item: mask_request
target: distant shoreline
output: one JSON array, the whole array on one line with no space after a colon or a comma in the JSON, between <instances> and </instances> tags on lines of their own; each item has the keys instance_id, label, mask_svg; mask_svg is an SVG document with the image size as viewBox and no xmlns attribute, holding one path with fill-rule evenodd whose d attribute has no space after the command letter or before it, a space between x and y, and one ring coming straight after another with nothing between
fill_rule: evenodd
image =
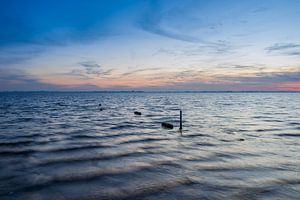
<instances>
[{"instance_id":1,"label":"distant shoreline","mask_svg":"<svg viewBox=\"0 0 300 200\"><path fill-rule=\"evenodd\" d=\"M109 91L0 91L0 93L300 93L300 91L137 91L133 90L131 91L111 91L107 90Z\"/></svg>"}]
</instances>

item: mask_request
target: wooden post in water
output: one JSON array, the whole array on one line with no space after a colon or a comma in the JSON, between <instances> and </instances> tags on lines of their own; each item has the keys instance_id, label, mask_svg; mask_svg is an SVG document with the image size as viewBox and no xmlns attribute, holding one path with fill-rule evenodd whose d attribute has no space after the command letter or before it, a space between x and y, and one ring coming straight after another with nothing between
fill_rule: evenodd
<instances>
[{"instance_id":1,"label":"wooden post in water","mask_svg":"<svg viewBox=\"0 0 300 200\"><path fill-rule=\"evenodd\" d=\"M180 127L179 129L181 132L182 128L182 110L180 110Z\"/></svg>"}]
</instances>

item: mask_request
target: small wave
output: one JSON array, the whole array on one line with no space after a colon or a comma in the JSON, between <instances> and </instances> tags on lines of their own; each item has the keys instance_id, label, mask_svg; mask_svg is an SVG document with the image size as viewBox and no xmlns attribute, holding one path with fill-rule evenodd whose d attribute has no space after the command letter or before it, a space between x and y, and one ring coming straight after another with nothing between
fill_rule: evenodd
<instances>
[{"instance_id":1,"label":"small wave","mask_svg":"<svg viewBox=\"0 0 300 200\"><path fill-rule=\"evenodd\" d=\"M268 195L272 194L274 195L278 189L280 187L288 185L299 185L300 183L300 179L278 179L280 180L275 180L268 182L264 184L259 187L235 187L232 189L237 189L240 191L232 197L234 198L232 199L257 199L258 196L264 194L268 194ZM286 194L283 196L281 196L278 198L282 197L282 199L297 199L295 198L291 198Z\"/></svg>"},{"instance_id":2,"label":"small wave","mask_svg":"<svg viewBox=\"0 0 300 200\"><path fill-rule=\"evenodd\" d=\"M145 117L160 117L160 115L156 114L145 114Z\"/></svg>"},{"instance_id":3,"label":"small wave","mask_svg":"<svg viewBox=\"0 0 300 200\"><path fill-rule=\"evenodd\" d=\"M62 107L67 106L67 105L61 102L58 102L54 103L54 105L61 106Z\"/></svg>"},{"instance_id":4,"label":"small wave","mask_svg":"<svg viewBox=\"0 0 300 200\"><path fill-rule=\"evenodd\" d=\"M300 185L300 180L299 178L297 179L280 179L273 181L274 184L287 185Z\"/></svg>"},{"instance_id":5,"label":"small wave","mask_svg":"<svg viewBox=\"0 0 300 200\"><path fill-rule=\"evenodd\" d=\"M86 181L90 181L103 178L106 176L109 177L114 176L121 177L126 175L135 174L142 174L148 171L157 171L160 167L167 166L175 166L177 165L170 162L163 161L159 162L145 163L134 164L130 166L118 167L103 168L101 169L99 168L83 172L74 173L68 172L64 174L51 176L44 176L39 180L32 183L26 185L17 192L31 191L40 190L48 187L52 185L61 184L74 183L79 182L77 183L82 183ZM186 184L192 184L191 181Z\"/></svg>"},{"instance_id":6,"label":"small wave","mask_svg":"<svg viewBox=\"0 0 300 200\"><path fill-rule=\"evenodd\" d=\"M206 134L202 134L198 133L200 134L184 134L183 137L187 137L191 138L198 137L211 137L211 136Z\"/></svg>"},{"instance_id":7,"label":"small wave","mask_svg":"<svg viewBox=\"0 0 300 200\"><path fill-rule=\"evenodd\" d=\"M283 129L279 129L273 128L275 129L258 129L254 131L259 132L271 132L276 131L280 131Z\"/></svg>"},{"instance_id":8,"label":"small wave","mask_svg":"<svg viewBox=\"0 0 300 200\"><path fill-rule=\"evenodd\" d=\"M112 147L110 145L96 144L92 145L82 145L74 146L59 148L43 150L40 151L42 152L46 152L50 153L63 152L74 151L78 150L93 149L108 148Z\"/></svg>"},{"instance_id":9,"label":"small wave","mask_svg":"<svg viewBox=\"0 0 300 200\"><path fill-rule=\"evenodd\" d=\"M168 140L168 138L145 138L143 139L131 140L122 142L119 144L123 144L138 143L145 143L149 142L162 141Z\"/></svg>"},{"instance_id":10,"label":"small wave","mask_svg":"<svg viewBox=\"0 0 300 200\"><path fill-rule=\"evenodd\" d=\"M14 146L27 145L31 144L35 141L29 140L25 140L23 141L19 141L5 142L0 142L0 147L3 146L1 147L10 146Z\"/></svg>"},{"instance_id":11,"label":"small wave","mask_svg":"<svg viewBox=\"0 0 300 200\"><path fill-rule=\"evenodd\" d=\"M26 122L33 121L34 118L30 117L22 117L24 118L19 118L18 121L21 122Z\"/></svg>"},{"instance_id":12,"label":"small wave","mask_svg":"<svg viewBox=\"0 0 300 200\"><path fill-rule=\"evenodd\" d=\"M216 146L216 144L204 142L197 142L199 143L195 143L195 145L202 146L208 146L206 147L212 146Z\"/></svg>"},{"instance_id":13,"label":"small wave","mask_svg":"<svg viewBox=\"0 0 300 200\"><path fill-rule=\"evenodd\" d=\"M293 125L300 125L300 122L291 122L288 124Z\"/></svg>"},{"instance_id":14,"label":"small wave","mask_svg":"<svg viewBox=\"0 0 300 200\"><path fill-rule=\"evenodd\" d=\"M226 153L222 153L218 152L219 153L214 153L214 157L220 158L224 158L231 159L237 158L237 156L233 154Z\"/></svg>"},{"instance_id":15,"label":"small wave","mask_svg":"<svg viewBox=\"0 0 300 200\"><path fill-rule=\"evenodd\" d=\"M137 152L127 152L114 154L102 155L101 154L99 155L86 156L76 157L65 157L61 158L47 159L40 161L35 165L40 166L48 166L58 164L67 164L83 162L94 161L104 161L128 157L136 157L146 155L146 154L150 154L150 152L148 153L144 152L140 152L136 151Z\"/></svg>"},{"instance_id":16,"label":"small wave","mask_svg":"<svg viewBox=\"0 0 300 200\"><path fill-rule=\"evenodd\" d=\"M248 157L258 157L258 155L249 153L225 153L217 152L205 157L202 160L202 157L200 161L206 161L204 162L211 161L213 162L218 161L222 161L222 162L226 160L232 160ZM215 166L213 167L217 167L219 166ZM222 166L221 168L223 169Z\"/></svg>"},{"instance_id":17,"label":"small wave","mask_svg":"<svg viewBox=\"0 0 300 200\"><path fill-rule=\"evenodd\" d=\"M11 156L20 155L24 156L35 153L37 151L33 149L26 149L24 150L8 150L0 151L0 155L3 156Z\"/></svg>"},{"instance_id":18,"label":"small wave","mask_svg":"<svg viewBox=\"0 0 300 200\"><path fill-rule=\"evenodd\" d=\"M21 135L17 135L13 137L15 138L33 138L40 137L43 135L39 133L34 133L36 134ZM49 133L48 135L50 135Z\"/></svg>"},{"instance_id":19,"label":"small wave","mask_svg":"<svg viewBox=\"0 0 300 200\"><path fill-rule=\"evenodd\" d=\"M269 116L263 115L261 116L255 116L252 118L257 119L270 119L273 117ZM264 114L272 115L272 113L266 113Z\"/></svg>"},{"instance_id":20,"label":"small wave","mask_svg":"<svg viewBox=\"0 0 300 200\"><path fill-rule=\"evenodd\" d=\"M108 148L112 147L109 145L96 144L94 145L82 145L59 148L43 149L19 149L17 150L13 149L9 149L0 151L0 155L4 156L21 155L26 155L36 153L57 153L73 151L79 150L90 149Z\"/></svg>"},{"instance_id":21,"label":"small wave","mask_svg":"<svg viewBox=\"0 0 300 200\"><path fill-rule=\"evenodd\" d=\"M269 122L285 122L282 120L271 119L267 119L262 121Z\"/></svg>"},{"instance_id":22,"label":"small wave","mask_svg":"<svg viewBox=\"0 0 300 200\"><path fill-rule=\"evenodd\" d=\"M191 186L197 184L197 182L187 177L183 177L181 178L175 178L168 180L162 181L157 183L147 184L143 185L136 189L137 188L121 188L116 191L115 191L107 196L107 199L121 199L125 200L126 199L142 199L151 195L156 194L157 194L166 190L170 190L170 189L182 186Z\"/></svg>"},{"instance_id":23,"label":"small wave","mask_svg":"<svg viewBox=\"0 0 300 200\"><path fill-rule=\"evenodd\" d=\"M75 138L82 139L100 139L115 138L131 136L137 136L146 135L146 134L142 133L123 133L121 134L115 134L99 135L72 135L72 138L77 139ZM148 133L147 136L148 135L149 135Z\"/></svg>"},{"instance_id":24,"label":"small wave","mask_svg":"<svg viewBox=\"0 0 300 200\"><path fill-rule=\"evenodd\" d=\"M232 142L236 140L231 140L221 139L218 141L227 142Z\"/></svg>"},{"instance_id":25,"label":"small wave","mask_svg":"<svg viewBox=\"0 0 300 200\"><path fill-rule=\"evenodd\" d=\"M159 149L159 147L157 146L142 146L141 149L148 150Z\"/></svg>"},{"instance_id":26,"label":"small wave","mask_svg":"<svg viewBox=\"0 0 300 200\"><path fill-rule=\"evenodd\" d=\"M234 172L243 171L265 171L270 170L270 169L258 167L252 166L243 166L245 167L239 166L229 166L225 167L215 166L210 166L206 167L199 167L198 170L203 171L220 172L225 172L230 171Z\"/></svg>"},{"instance_id":27,"label":"small wave","mask_svg":"<svg viewBox=\"0 0 300 200\"><path fill-rule=\"evenodd\" d=\"M233 134L241 132L246 132L249 130L243 129L236 129L224 128L223 131L227 134Z\"/></svg>"},{"instance_id":28,"label":"small wave","mask_svg":"<svg viewBox=\"0 0 300 200\"><path fill-rule=\"evenodd\" d=\"M232 198L233 199L239 200L240 199L258 199L257 197L262 194L269 194L274 193L275 190L276 189L265 186L260 186L262 187L251 187L237 188L233 188L239 191L238 193L233 195Z\"/></svg>"},{"instance_id":29,"label":"small wave","mask_svg":"<svg viewBox=\"0 0 300 200\"><path fill-rule=\"evenodd\" d=\"M115 130L128 129L132 128L136 128L139 126L129 124L127 125L119 125L111 127L108 129Z\"/></svg>"},{"instance_id":30,"label":"small wave","mask_svg":"<svg viewBox=\"0 0 300 200\"><path fill-rule=\"evenodd\" d=\"M300 134L295 134L285 133L283 134L276 134L277 136L286 137L300 137Z\"/></svg>"}]
</instances>

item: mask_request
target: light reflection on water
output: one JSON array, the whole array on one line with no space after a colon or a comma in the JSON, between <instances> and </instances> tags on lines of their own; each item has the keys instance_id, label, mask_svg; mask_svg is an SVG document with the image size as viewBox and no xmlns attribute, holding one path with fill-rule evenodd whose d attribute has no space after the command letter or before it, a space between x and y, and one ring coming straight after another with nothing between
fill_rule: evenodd
<instances>
[{"instance_id":1,"label":"light reflection on water","mask_svg":"<svg viewBox=\"0 0 300 200\"><path fill-rule=\"evenodd\" d=\"M0 93L0 199L7 199L214 199L296 199L300 197L300 93L118 93ZM183 109L183 131L182 135L177 131L179 126L179 109ZM176 126L173 130L161 129L161 122L170 122ZM137 110L143 113L137 117L132 113ZM103 110L98 106L101 102Z\"/></svg>"}]
</instances>

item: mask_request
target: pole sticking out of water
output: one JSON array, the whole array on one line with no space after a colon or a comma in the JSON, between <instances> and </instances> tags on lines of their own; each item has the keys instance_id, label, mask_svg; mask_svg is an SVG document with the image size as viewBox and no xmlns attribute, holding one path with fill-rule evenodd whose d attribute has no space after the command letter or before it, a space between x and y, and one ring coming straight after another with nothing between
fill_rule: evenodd
<instances>
[{"instance_id":1,"label":"pole sticking out of water","mask_svg":"<svg viewBox=\"0 0 300 200\"><path fill-rule=\"evenodd\" d=\"M180 127L179 129L181 132L182 128L182 110L180 110Z\"/></svg>"}]
</instances>

